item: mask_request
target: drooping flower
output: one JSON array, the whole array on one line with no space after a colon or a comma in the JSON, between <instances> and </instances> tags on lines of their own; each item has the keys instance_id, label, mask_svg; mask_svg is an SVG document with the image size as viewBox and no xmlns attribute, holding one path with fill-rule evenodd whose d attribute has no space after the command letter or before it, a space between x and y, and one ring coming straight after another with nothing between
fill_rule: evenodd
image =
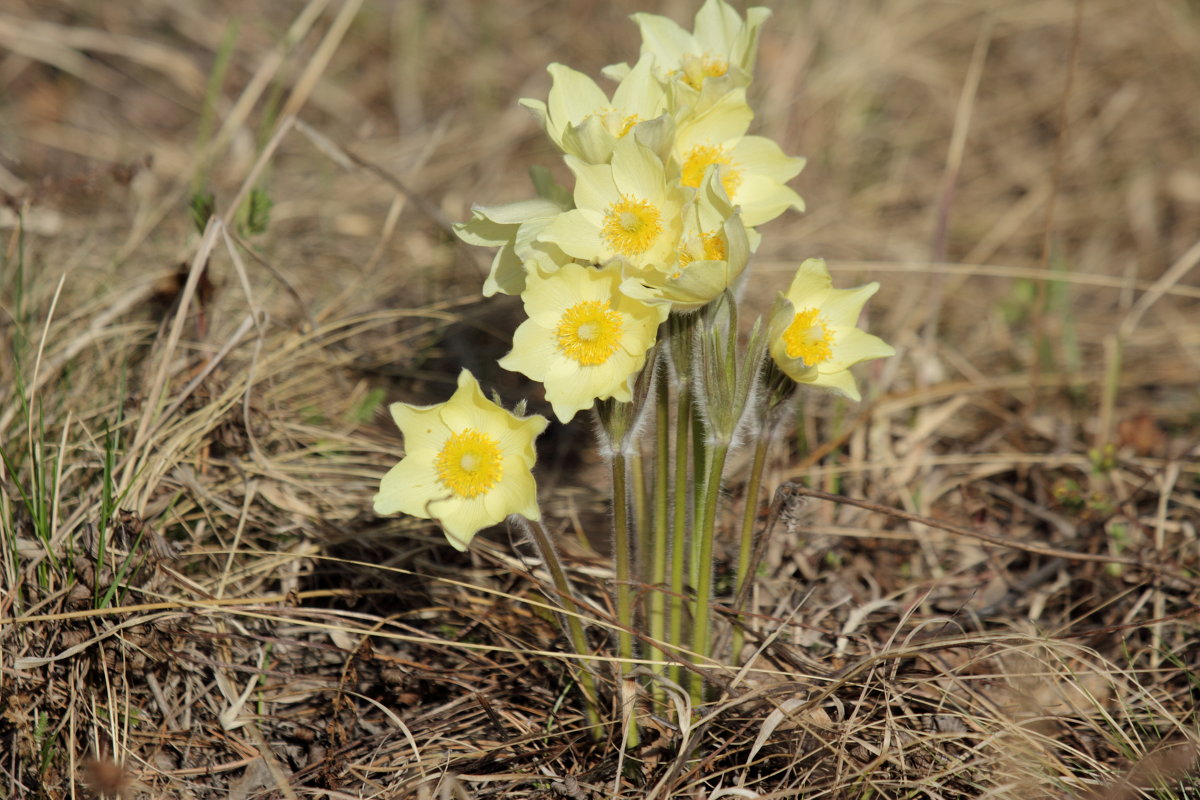
<instances>
[{"instance_id":1,"label":"drooping flower","mask_svg":"<svg viewBox=\"0 0 1200 800\"><path fill-rule=\"evenodd\" d=\"M671 118L665 114L667 102L663 85L653 76L651 56L644 56L620 82L611 98L587 75L555 62L547 68L554 80L546 102L527 98L519 101L534 113L556 145L567 154L572 155L589 164L605 164L610 160L616 141L635 132L641 142L655 150L662 149L670 137Z\"/></svg>"},{"instance_id":2,"label":"drooping flower","mask_svg":"<svg viewBox=\"0 0 1200 800\"><path fill-rule=\"evenodd\" d=\"M677 248L676 261L640 270L628 269L621 289L625 294L648 303L666 303L675 312L695 311L712 301L735 282L747 265L750 253L750 240L739 211L732 206L721 184L718 170L709 170L699 191L684 208L683 231Z\"/></svg>"},{"instance_id":3,"label":"drooping flower","mask_svg":"<svg viewBox=\"0 0 1200 800\"><path fill-rule=\"evenodd\" d=\"M515 332L512 351L498 362L506 369L522 373L544 384L546 397L560 421L569 421L577 412L589 408L595 400L612 398L628 403L636 376L646 361L646 354L655 342L658 324L667 316L668 307L647 305L620 292L621 264L615 263L601 269L569 263L550 275L531 270L522 297L528 318Z\"/></svg>"},{"instance_id":4,"label":"drooping flower","mask_svg":"<svg viewBox=\"0 0 1200 800\"><path fill-rule=\"evenodd\" d=\"M529 246L549 223L567 209L552 202L538 198L509 204L488 207L478 206L472 208L472 220L454 225L456 234L467 243L479 246L498 247L489 274L485 280L482 293L486 298L498 293L519 294L524 287L525 261L529 259L545 260L544 267L549 267L556 259L551 250ZM561 261L570 260L564 255L559 255Z\"/></svg>"},{"instance_id":5,"label":"drooping flower","mask_svg":"<svg viewBox=\"0 0 1200 800\"><path fill-rule=\"evenodd\" d=\"M772 357L782 371L798 383L829 388L856 402L861 399L849 367L862 361L894 355L894 349L882 340L857 328L856 324L865 303L879 288L878 282L846 290L832 289L832 280L824 260L810 259L801 264L786 294L780 294L771 320L770 349Z\"/></svg>"},{"instance_id":6,"label":"drooping flower","mask_svg":"<svg viewBox=\"0 0 1200 800\"><path fill-rule=\"evenodd\" d=\"M517 416L485 398L474 376L465 369L459 373L457 389L446 403L422 406L394 402L389 409L404 438L405 457L384 476L374 502L374 511L380 515L402 513L439 522L450 544L458 550L466 550L473 536L481 529L498 523L513 513L535 521L540 517L532 468L536 458L533 442L549 422L542 415Z\"/></svg>"},{"instance_id":7,"label":"drooping flower","mask_svg":"<svg viewBox=\"0 0 1200 800\"><path fill-rule=\"evenodd\" d=\"M806 159L786 156L775 141L765 137L745 135L754 115L746 102L744 89L739 88L729 92L702 111L686 115L679 121L672 149L672 160L683 186L698 187L708 168L714 165L719 170L722 183L731 201L741 208L744 223L749 227L756 227L775 218L791 207L802 212L805 204L800 196L785 184L802 170Z\"/></svg>"},{"instance_id":8,"label":"drooping flower","mask_svg":"<svg viewBox=\"0 0 1200 800\"><path fill-rule=\"evenodd\" d=\"M590 263L603 264L613 259L621 259L637 268L673 262L681 230L681 212L687 197L676 182L668 182L663 164L656 154L630 136L615 142L611 164L591 165L569 155L565 160L576 176L574 199L576 208L559 215L539 234L538 240L555 245L571 257Z\"/></svg>"},{"instance_id":9,"label":"drooping flower","mask_svg":"<svg viewBox=\"0 0 1200 800\"><path fill-rule=\"evenodd\" d=\"M454 224L455 233L464 241L472 245L499 248L483 287L484 296L489 297L497 293L519 294L523 289L527 261L534 261L544 269L551 270L571 259L556 247L538 242L536 237L554 218L571 208L570 195L566 189L554 183L546 169L531 170L539 197L497 206L473 206L471 220Z\"/></svg>"},{"instance_id":10,"label":"drooping flower","mask_svg":"<svg viewBox=\"0 0 1200 800\"><path fill-rule=\"evenodd\" d=\"M759 7L748 8L745 21L725 0L707 0L695 16L693 33L686 31L671 19L653 14L640 13L632 15L642 34L642 53L653 55L662 78L673 81L684 93L689 94L702 105L734 88L747 86L751 81L756 57L759 28L771 13L768 9ZM626 71L618 64L605 72L618 76Z\"/></svg>"}]
</instances>

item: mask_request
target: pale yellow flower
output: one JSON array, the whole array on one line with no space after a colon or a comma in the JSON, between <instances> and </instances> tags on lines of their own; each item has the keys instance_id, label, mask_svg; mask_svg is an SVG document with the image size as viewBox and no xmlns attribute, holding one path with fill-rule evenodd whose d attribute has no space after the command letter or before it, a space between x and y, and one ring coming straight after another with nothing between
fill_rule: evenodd
<instances>
[{"instance_id":1,"label":"pale yellow flower","mask_svg":"<svg viewBox=\"0 0 1200 800\"><path fill-rule=\"evenodd\" d=\"M856 324L865 303L878 289L878 282L846 290L834 289L825 261L818 259L809 259L802 263L786 295L780 294L771 322L771 355L782 371L798 383L825 387L856 401L861 399L849 367L862 361L894 355L894 349L880 339L857 328Z\"/></svg>"},{"instance_id":2,"label":"pale yellow flower","mask_svg":"<svg viewBox=\"0 0 1200 800\"><path fill-rule=\"evenodd\" d=\"M745 226L756 227L775 218L790 208L803 212L804 203L800 196L785 184L802 170L806 159L787 156L775 142L766 137L745 135L754 115L746 102L744 89L739 88L725 94L704 110L685 115L678 123L672 151L672 160L683 186L698 187L708 168L715 165L720 172L722 183L731 201L740 208Z\"/></svg>"},{"instance_id":3,"label":"pale yellow flower","mask_svg":"<svg viewBox=\"0 0 1200 800\"><path fill-rule=\"evenodd\" d=\"M552 192L547 192L550 197L540 197L502 205L472 207L472 220L454 224L455 233L464 241L472 245L498 248L483 287L483 295L489 297L497 293L518 294L524 289L526 262L533 261L549 271L571 259L555 247L537 243L537 237L552 220L570 208L569 197L554 197Z\"/></svg>"},{"instance_id":4,"label":"pale yellow flower","mask_svg":"<svg viewBox=\"0 0 1200 800\"><path fill-rule=\"evenodd\" d=\"M620 292L621 266L615 263L602 269L569 263L550 275L530 271L522 297L528 319L515 330L512 351L499 361L503 368L522 373L544 384L546 397L560 421L567 422L579 411L590 408L595 400L613 398L624 403L631 400L634 380L645 363L647 351L654 345L658 326L667 315L668 307L647 305Z\"/></svg>"},{"instance_id":5,"label":"pale yellow flower","mask_svg":"<svg viewBox=\"0 0 1200 800\"><path fill-rule=\"evenodd\" d=\"M615 142L611 164L592 165L568 155L565 160L577 178L573 197L577 208L558 215L538 236L539 241L555 245L568 255L588 263L604 264L616 257L638 268L673 262L681 231L681 214L687 196L676 182L668 182L663 164L653 151L627 136Z\"/></svg>"},{"instance_id":6,"label":"pale yellow flower","mask_svg":"<svg viewBox=\"0 0 1200 800\"><path fill-rule=\"evenodd\" d=\"M402 513L439 522L451 546L464 551L479 530L500 522L513 513L535 521L540 517L532 468L536 458L533 442L549 422L539 414L520 418L485 398L474 376L465 369L460 372L457 390L446 403L422 406L394 402L389 409L404 438L405 457L383 477L379 492L374 499L374 510L379 515Z\"/></svg>"},{"instance_id":7,"label":"pale yellow flower","mask_svg":"<svg viewBox=\"0 0 1200 800\"><path fill-rule=\"evenodd\" d=\"M747 86L752 80L757 50L759 28L770 15L769 9L758 7L749 8L745 21L725 0L707 0L695 16L693 33L686 31L671 19L653 14L640 13L632 15L642 34L642 54L652 54L663 78L672 80L685 92L703 98L701 105L734 88ZM605 71L617 77L625 72L622 64Z\"/></svg>"},{"instance_id":8,"label":"pale yellow flower","mask_svg":"<svg viewBox=\"0 0 1200 800\"><path fill-rule=\"evenodd\" d=\"M725 290L732 287L747 265L750 253L750 241L737 209L733 207L723 189L716 169L709 171L700 189L684 209L683 230L677 249L676 261L642 270L628 270L621 289L625 294L652 304L665 302L674 311L684 313L697 310L713 300Z\"/></svg>"},{"instance_id":9,"label":"pale yellow flower","mask_svg":"<svg viewBox=\"0 0 1200 800\"><path fill-rule=\"evenodd\" d=\"M553 82L546 102L527 98L519 101L536 115L552 140L561 150L590 164L601 164L609 162L616 141L637 131L638 138L653 149L669 141L671 120L665 114L667 102L663 86L653 75L651 58L647 55L619 83L611 98L587 75L557 63L548 66Z\"/></svg>"}]
</instances>

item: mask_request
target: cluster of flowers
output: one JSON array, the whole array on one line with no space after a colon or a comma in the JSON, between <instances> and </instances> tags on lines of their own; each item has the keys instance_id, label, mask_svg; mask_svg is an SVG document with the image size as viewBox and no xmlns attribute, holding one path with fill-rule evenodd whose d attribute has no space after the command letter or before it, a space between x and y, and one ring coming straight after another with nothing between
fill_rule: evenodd
<instances>
[{"instance_id":1,"label":"cluster of flowers","mask_svg":"<svg viewBox=\"0 0 1200 800\"><path fill-rule=\"evenodd\" d=\"M506 205L476 208L457 233L468 243L499 248L482 293L521 295L527 319L515 330L512 349L499 364L542 383L554 414L564 423L599 400L627 403L668 316L695 314L736 286L760 240L756 228L790 209L803 210L802 198L786 185L805 165L768 138L746 134L754 115L745 98L767 9L751 8L744 19L723 0L706 0L690 33L665 17L634 14L643 38L639 61L605 68L604 75L617 82L611 97L587 76L560 64L549 65L553 84L546 101L522 99L561 151L575 182L573 192L555 184L544 170L533 172L537 198ZM475 532L514 513L537 520L533 441L548 423L544 417L512 414L484 397L474 377L464 370L449 403L426 407L395 403L391 410L405 438L406 458L385 476L374 506L379 514L403 513L438 520L453 546L464 550ZM834 289L823 261L804 261L786 295L781 295L768 330L770 355L780 370L794 382L826 387L858 400L850 365L894 352L884 342L855 328L862 306L878 287L874 284L844 291Z\"/></svg>"}]
</instances>

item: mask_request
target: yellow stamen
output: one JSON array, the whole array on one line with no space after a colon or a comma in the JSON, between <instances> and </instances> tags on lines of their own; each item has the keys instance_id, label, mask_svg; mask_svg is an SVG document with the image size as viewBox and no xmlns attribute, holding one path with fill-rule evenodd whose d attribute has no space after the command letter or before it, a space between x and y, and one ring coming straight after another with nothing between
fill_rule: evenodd
<instances>
[{"instance_id":1,"label":"yellow stamen","mask_svg":"<svg viewBox=\"0 0 1200 800\"><path fill-rule=\"evenodd\" d=\"M563 354L585 366L593 366L605 363L618 349L623 326L621 314L612 308L609 301L583 301L567 309L560 319L556 332L558 348Z\"/></svg>"},{"instance_id":2,"label":"yellow stamen","mask_svg":"<svg viewBox=\"0 0 1200 800\"><path fill-rule=\"evenodd\" d=\"M685 54L682 60L680 74L682 80L694 89L700 91L706 78L723 76L728 70L728 65L726 61L718 58L712 58L707 55L699 56L691 54Z\"/></svg>"},{"instance_id":3,"label":"yellow stamen","mask_svg":"<svg viewBox=\"0 0 1200 800\"><path fill-rule=\"evenodd\" d=\"M726 260L727 256L726 244L724 240L717 232L712 233L702 233L701 238L703 245L704 256L705 260Z\"/></svg>"},{"instance_id":4,"label":"yellow stamen","mask_svg":"<svg viewBox=\"0 0 1200 800\"><path fill-rule=\"evenodd\" d=\"M606 212L601 234L611 250L622 256L634 256L643 254L651 248L663 230L661 212L650 202L624 194L619 201L612 204Z\"/></svg>"},{"instance_id":5,"label":"yellow stamen","mask_svg":"<svg viewBox=\"0 0 1200 800\"><path fill-rule=\"evenodd\" d=\"M791 358L800 358L807 366L813 366L832 359L832 333L827 324L819 318L819 309L807 309L796 314L788 328L783 332L783 339L786 345L786 353Z\"/></svg>"},{"instance_id":6,"label":"yellow stamen","mask_svg":"<svg viewBox=\"0 0 1200 800\"><path fill-rule=\"evenodd\" d=\"M702 260L726 261L727 256L726 243L718 232L700 234L700 242L702 246ZM681 269L685 268L698 258L694 242L680 247L678 263ZM672 277L679 277L677 273Z\"/></svg>"},{"instance_id":7,"label":"yellow stamen","mask_svg":"<svg viewBox=\"0 0 1200 800\"><path fill-rule=\"evenodd\" d=\"M435 465L439 482L460 498L470 499L486 493L499 482L503 474L503 457L497 440L482 432L469 428L451 435L443 445L435 460Z\"/></svg>"},{"instance_id":8,"label":"yellow stamen","mask_svg":"<svg viewBox=\"0 0 1200 800\"><path fill-rule=\"evenodd\" d=\"M718 165L721 173L720 179L728 197L732 199L741 183L741 171L735 168L730 157L722 147L707 145L697 145L688 152L683 162L681 178L682 185L696 188L700 186L707 168L714 164Z\"/></svg>"},{"instance_id":9,"label":"yellow stamen","mask_svg":"<svg viewBox=\"0 0 1200 800\"><path fill-rule=\"evenodd\" d=\"M617 111L611 108L602 108L586 116L580 123L593 116L598 117L611 134L617 138L623 138L637 124L643 120L636 113L621 117Z\"/></svg>"}]
</instances>

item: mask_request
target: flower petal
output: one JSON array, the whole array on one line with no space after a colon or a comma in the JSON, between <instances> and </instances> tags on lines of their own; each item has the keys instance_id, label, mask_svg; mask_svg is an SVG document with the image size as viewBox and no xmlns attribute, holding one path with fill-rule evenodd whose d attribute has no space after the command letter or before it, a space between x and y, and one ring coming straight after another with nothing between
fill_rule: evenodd
<instances>
[{"instance_id":1,"label":"flower petal","mask_svg":"<svg viewBox=\"0 0 1200 800\"><path fill-rule=\"evenodd\" d=\"M642 38L642 49L653 53L661 68L669 71L677 68L684 54L693 51L696 46L693 36L668 17L645 13L635 13L632 18L639 27Z\"/></svg>"},{"instance_id":2,"label":"flower petal","mask_svg":"<svg viewBox=\"0 0 1200 800\"><path fill-rule=\"evenodd\" d=\"M818 373L815 378L806 382L810 384L833 390L851 400L857 402L861 400L853 375L849 370L842 370L831 373Z\"/></svg>"},{"instance_id":3,"label":"flower petal","mask_svg":"<svg viewBox=\"0 0 1200 800\"><path fill-rule=\"evenodd\" d=\"M878 337L856 328L851 328L840 333L835 344L831 359L818 366L822 372L831 372L848 369L849 367L867 360L889 357L895 355L895 349Z\"/></svg>"},{"instance_id":4,"label":"flower petal","mask_svg":"<svg viewBox=\"0 0 1200 800\"><path fill-rule=\"evenodd\" d=\"M847 290L831 290L828 296L822 304L822 317L829 324L837 328L854 328L861 314L862 309L869 298L875 294L879 287L877 281L862 286Z\"/></svg>"},{"instance_id":5,"label":"flower petal","mask_svg":"<svg viewBox=\"0 0 1200 800\"><path fill-rule=\"evenodd\" d=\"M609 98L589 76L559 63L552 63L546 68L552 77L553 83L548 96L547 107L551 123L560 131L569 124L577 124L588 116L596 113L609 105Z\"/></svg>"},{"instance_id":6,"label":"flower petal","mask_svg":"<svg viewBox=\"0 0 1200 800\"><path fill-rule=\"evenodd\" d=\"M471 372L463 368L458 375L457 389L448 401L440 406L440 417L451 432L458 432L468 428L478 429L485 425L488 417L496 412L498 407L485 397L479 384Z\"/></svg>"},{"instance_id":7,"label":"flower petal","mask_svg":"<svg viewBox=\"0 0 1200 800\"><path fill-rule=\"evenodd\" d=\"M576 184L574 192L574 199L577 208L601 211L620 198L620 192L614 180L611 168L605 164L589 164L572 156L568 156L564 159L576 177Z\"/></svg>"},{"instance_id":8,"label":"flower petal","mask_svg":"<svg viewBox=\"0 0 1200 800\"><path fill-rule=\"evenodd\" d=\"M440 413L441 404L429 406L419 406L403 403L393 403L388 407L393 419L403 435L406 453L410 454L423 451L437 451L451 432L441 420Z\"/></svg>"},{"instance_id":9,"label":"flower petal","mask_svg":"<svg viewBox=\"0 0 1200 800\"><path fill-rule=\"evenodd\" d=\"M555 218L540 235L538 239L558 246L563 252L572 257L588 261L596 260L604 251L603 244L600 235L600 227L595 218L596 212L589 213L578 208L564 213Z\"/></svg>"},{"instance_id":10,"label":"flower petal","mask_svg":"<svg viewBox=\"0 0 1200 800\"><path fill-rule=\"evenodd\" d=\"M623 116L636 115L643 122L659 116L665 105L665 94L661 85L653 76L653 56L644 53L630 72L620 83L614 91L612 104Z\"/></svg>"},{"instance_id":11,"label":"flower petal","mask_svg":"<svg viewBox=\"0 0 1200 800\"><path fill-rule=\"evenodd\" d=\"M518 513L533 521L540 519L540 513L536 499L536 485L531 474L524 471L503 483L494 491L483 496L484 505L489 517L499 515L502 520L511 513Z\"/></svg>"},{"instance_id":12,"label":"flower petal","mask_svg":"<svg viewBox=\"0 0 1200 800\"><path fill-rule=\"evenodd\" d=\"M738 88L723 95L710 107L679 124L676 145L676 155L684 155L697 145L722 146L746 138L762 138L758 137L744 137L753 119L753 112L747 103L744 88Z\"/></svg>"},{"instance_id":13,"label":"flower petal","mask_svg":"<svg viewBox=\"0 0 1200 800\"><path fill-rule=\"evenodd\" d=\"M450 544L456 549L463 551L467 549L471 540L478 531L499 523L506 517L507 513L498 514L488 509L483 496L469 500L458 498L435 502L429 506L432 516L442 527Z\"/></svg>"},{"instance_id":14,"label":"flower petal","mask_svg":"<svg viewBox=\"0 0 1200 800\"><path fill-rule=\"evenodd\" d=\"M694 36L706 53L726 58L731 51L738 34L743 27L743 23L737 11L720 0L707 0L695 15Z\"/></svg>"},{"instance_id":15,"label":"flower petal","mask_svg":"<svg viewBox=\"0 0 1200 800\"><path fill-rule=\"evenodd\" d=\"M808 308L821 307L832 288L832 279L823 259L808 259L801 264L785 296L793 307L793 313L797 313Z\"/></svg>"},{"instance_id":16,"label":"flower petal","mask_svg":"<svg viewBox=\"0 0 1200 800\"><path fill-rule=\"evenodd\" d=\"M432 501L445 498L449 491L438 482L431 460L426 461L408 456L391 468L382 478L379 492L375 495L373 503L375 514L388 515L402 513L429 519L428 506Z\"/></svg>"},{"instance_id":17,"label":"flower petal","mask_svg":"<svg viewBox=\"0 0 1200 800\"><path fill-rule=\"evenodd\" d=\"M748 227L760 226L775 219L789 209L801 211L805 208L803 199L793 190L768 177L751 174L745 174L734 198L741 208L744 221Z\"/></svg>"},{"instance_id":18,"label":"flower petal","mask_svg":"<svg viewBox=\"0 0 1200 800\"><path fill-rule=\"evenodd\" d=\"M613 180L620 194L633 196L651 202L665 212L669 210L661 208L664 199L665 175L662 163L652 150L639 144L636 138L627 136L617 142L614 147L612 169Z\"/></svg>"}]
</instances>

